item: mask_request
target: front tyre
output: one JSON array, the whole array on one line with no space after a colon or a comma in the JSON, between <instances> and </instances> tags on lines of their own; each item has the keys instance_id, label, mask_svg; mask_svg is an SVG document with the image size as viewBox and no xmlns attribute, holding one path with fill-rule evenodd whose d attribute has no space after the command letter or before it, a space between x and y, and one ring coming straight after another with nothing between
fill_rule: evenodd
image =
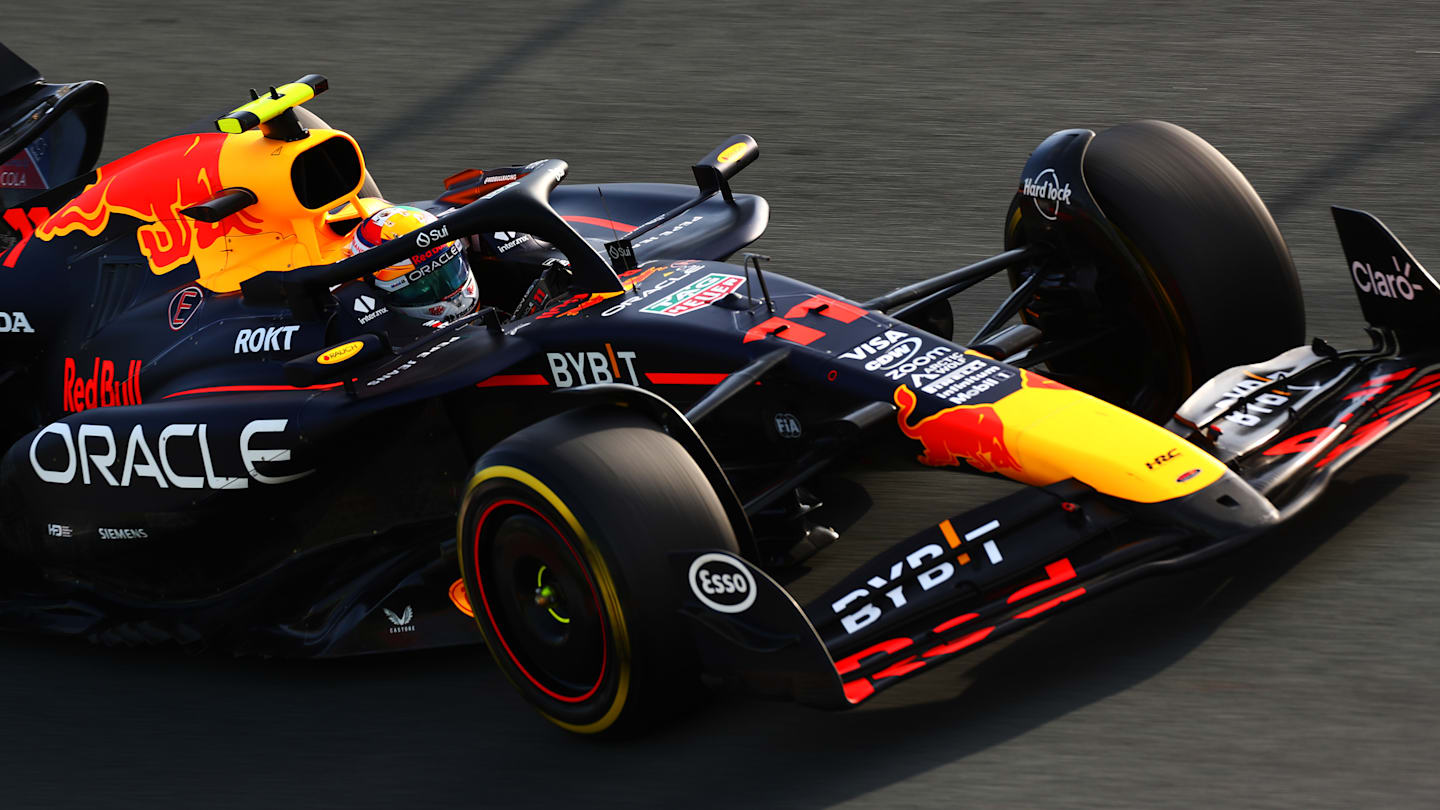
<instances>
[{"instance_id":1,"label":"front tyre","mask_svg":"<svg viewBox=\"0 0 1440 810\"><path fill-rule=\"evenodd\" d=\"M1083 158L1084 179L1090 193L1135 260L1134 267L1097 256L1093 267L1082 267L1041 291L1023 319L1042 329L1047 340L1086 346L1047 364L1074 386L1149 418L1163 422L1193 389L1226 368L1263 360L1303 343L1305 319L1298 277L1283 238L1263 202L1241 172L1214 147L1190 131L1162 121L1142 121L1118 125L1095 136ZM1032 202L1018 195L1008 217L1006 248L1023 244L1017 208ZM1021 274L1011 271L1012 286L1020 283Z\"/></svg>"},{"instance_id":2,"label":"front tyre","mask_svg":"<svg viewBox=\"0 0 1440 810\"><path fill-rule=\"evenodd\" d=\"M499 667L521 695L554 724L585 734L635 732L688 705L701 693L698 658L675 607L678 578L670 569L669 552L710 547L738 553L738 544L720 501L698 466L680 445L643 417L620 409L592 408L554 416L514 435L487 452L475 465L461 502L458 530L460 566L477 622Z\"/></svg>"}]
</instances>

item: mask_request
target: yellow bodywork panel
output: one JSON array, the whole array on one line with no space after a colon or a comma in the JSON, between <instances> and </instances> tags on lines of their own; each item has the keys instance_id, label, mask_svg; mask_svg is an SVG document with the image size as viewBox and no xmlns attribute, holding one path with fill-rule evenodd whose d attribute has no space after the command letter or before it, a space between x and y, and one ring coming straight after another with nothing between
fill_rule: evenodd
<instances>
[{"instance_id":1,"label":"yellow bodywork panel","mask_svg":"<svg viewBox=\"0 0 1440 810\"><path fill-rule=\"evenodd\" d=\"M36 237L43 241L76 232L98 237L110 227L115 213L141 221L135 233L139 250L155 275L164 275L194 260L199 284L214 292L237 291L241 282L260 273L332 262L344 257L349 237L330 228L327 211L346 204L351 212L366 209L358 195L365 175L363 155L348 133L314 128L306 139L288 143L267 138L257 129L237 134L204 133L173 136L98 168L95 181L36 228ZM308 208L297 196L292 170L303 153L341 138L354 150L358 166L353 188L335 190L338 196ZM257 202L214 223L197 220L182 213L186 208L207 202L226 189L245 188L255 194Z\"/></svg>"},{"instance_id":2,"label":"yellow bodywork panel","mask_svg":"<svg viewBox=\"0 0 1440 810\"><path fill-rule=\"evenodd\" d=\"M224 250L216 255L197 257L201 284L218 293L236 290L241 282L261 272L290 270L298 267L329 263L343 258L350 239L327 226L326 211L339 205L359 206L358 191L364 175L363 156L359 183L342 199L327 202L321 209L306 208L296 196L290 169L298 155L335 137L353 141L348 134L339 131L315 129L303 141L281 142L265 138L261 132L253 130L228 137L220 156L220 175L229 185L246 187L256 195L258 202L234 216L247 217L250 233L232 233L226 237Z\"/></svg>"},{"instance_id":3,"label":"yellow bodywork panel","mask_svg":"<svg viewBox=\"0 0 1440 810\"><path fill-rule=\"evenodd\" d=\"M1227 469L1220 461L1162 427L1112 405L1028 371L1015 369L1022 377L1021 387L991 403L944 408L923 419L913 420L918 395L905 384L894 392L901 432L925 445L919 461L932 466L954 466L963 460L981 471L998 473L1027 484L1042 486L1073 478L1105 494L1140 503L1152 503L1188 495L1220 479Z\"/></svg>"}]
</instances>

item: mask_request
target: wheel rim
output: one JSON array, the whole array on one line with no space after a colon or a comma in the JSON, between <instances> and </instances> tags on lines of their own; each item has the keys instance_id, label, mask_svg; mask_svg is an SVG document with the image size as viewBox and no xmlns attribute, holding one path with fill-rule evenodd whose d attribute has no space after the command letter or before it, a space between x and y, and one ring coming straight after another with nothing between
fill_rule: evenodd
<instances>
[{"instance_id":1,"label":"wheel rim","mask_svg":"<svg viewBox=\"0 0 1440 810\"><path fill-rule=\"evenodd\" d=\"M474 530L472 555L481 605L490 627L506 656L524 678L548 697L567 703L581 703L595 696L605 681L609 659L608 623L591 572L569 536L543 511L523 501L507 499L492 502L481 513Z\"/></svg>"}]
</instances>

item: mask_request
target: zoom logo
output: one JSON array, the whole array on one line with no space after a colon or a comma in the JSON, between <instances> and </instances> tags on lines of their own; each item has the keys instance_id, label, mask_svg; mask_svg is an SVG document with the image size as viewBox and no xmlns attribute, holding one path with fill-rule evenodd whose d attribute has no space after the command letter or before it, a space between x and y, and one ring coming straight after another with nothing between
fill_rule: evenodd
<instances>
[{"instance_id":1,"label":"zoom logo","mask_svg":"<svg viewBox=\"0 0 1440 810\"><path fill-rule=\"evenodd\" d=\"M688 577L691 589L697 598L709 608L721 613L740 613L751 607L756 599L756 582L750 570L735 558L723 553L707 553L696 558L691 564Z\"/></svg>"}]
</instances>

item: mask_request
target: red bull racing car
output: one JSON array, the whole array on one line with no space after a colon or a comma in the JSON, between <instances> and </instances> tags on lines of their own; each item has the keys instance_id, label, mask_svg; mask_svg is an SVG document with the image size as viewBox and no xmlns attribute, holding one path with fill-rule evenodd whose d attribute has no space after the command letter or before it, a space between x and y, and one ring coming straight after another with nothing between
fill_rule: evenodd
<instances>
[{"instance_id":1,"label":"red bull racing car","mask_svg":"<svg viewBox=\"0 0 1440 810\"><path fill-rule=\"evenodd\" d=\"M485 641L514 687L548 719L577 733L632 731L714 685L835 708L853 706L914 675L1139 577L1207 559L1293 516L1355 457L1432 404L1440 382L1440 286L1377 219L1355 210L1333 212L1368 327L1359 349L1306 342L1297 273L1270 214L1235 166L1192 132L1156 121L1054 133L1029 156L1007 214L1001 254L862 302L768 270L761 256L725 263L764 231L768 206L730 184L759 153L751 137L731 137L693 167L695 185L559 186L568 166L559 160L454 175L437 198L415 204L438 216L432 224L352 257L342 250L375 189L356 141L299 107L327 87L319 75L268 90L205 129L177 134L95 169L107 104L102 84L47 84L27 63L0 47L0 619L6 626L72 634L107 643L211 644L264 655L336 656ZM804 606L785 589L809 557L836 540L856 496L828 477L856 461L920 465L1017 481L1013 495L956 515L948 509ZM470 256L484 309L449 323L391 313L366 280L378 270L458 239ZM956 341L949 298L1002 272L1013 290L987 323Z\"/></svg>"}]
</instances>

